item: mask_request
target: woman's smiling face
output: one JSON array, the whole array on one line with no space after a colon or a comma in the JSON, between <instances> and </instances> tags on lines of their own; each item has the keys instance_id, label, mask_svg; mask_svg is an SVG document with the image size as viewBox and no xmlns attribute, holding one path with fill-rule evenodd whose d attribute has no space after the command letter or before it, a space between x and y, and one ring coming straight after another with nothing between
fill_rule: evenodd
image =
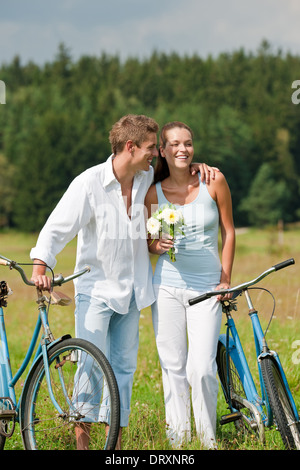
<instances>
[{"instance_id":1,"label":"woman's smiling face","mask_svg":"<svg viewBox=\"0 0 300 470\"><path fill-rule=\"evenodd\" d=\"M193 158L194 152L193 142L192 137L190 133L187 129L183 128L176 127L168 130L166 134L167 140L165 146L160 148L162 156L166 158L168 165L174 165L177 167L184 167L189 166Z\"/></svg>"}]
</instances>

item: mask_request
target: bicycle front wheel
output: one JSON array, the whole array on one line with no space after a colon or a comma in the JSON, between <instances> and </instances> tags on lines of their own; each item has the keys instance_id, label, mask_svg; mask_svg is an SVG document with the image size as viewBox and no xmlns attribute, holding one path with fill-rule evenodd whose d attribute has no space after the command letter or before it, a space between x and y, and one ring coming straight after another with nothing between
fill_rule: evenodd
<instances>
[{"instance_id":1,"label":"bicycle front wheel","mask_svg":"<svg viewBox=\"0 0 300 470\"><path fill-rule=\"evenodd\" d=\"M22 417L22 435L25 448L31 450L72 450L77 448L76 431L80 428L86 435L89 450L105 450L114 449L118 438L120 419L120 405L118 389L114 374L108 361L104 355L96 346L82 339L68 338L50 347L48 353L48 357L51 385L54 398L63 412L59 412L53 404L48 388L43 358L41 358L36 366L27 388L21 413Z\"/></svg>"},{"instance_id":2,"label":"bicycle front wheel","mask_svg":"<svg viewBox=\"0 0 300 470\"><path fill-rule=\"evenodd\" d=\"M288 393L284 384L279 367L275 359L269 356L262 358L260 363L264 384L276 425L280 433L284 445L286 449L300 449L300 429L299 424L296 419L293 410Z\"/></svg>"}]
</instances>

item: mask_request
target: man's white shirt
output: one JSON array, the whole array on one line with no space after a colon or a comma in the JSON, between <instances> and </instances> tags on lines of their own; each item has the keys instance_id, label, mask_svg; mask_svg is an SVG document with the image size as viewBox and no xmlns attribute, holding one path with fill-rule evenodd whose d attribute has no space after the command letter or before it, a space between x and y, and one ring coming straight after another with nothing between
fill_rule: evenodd
<instances>
[{"instance_id":1,"label":"man's white shirt","mask_svg":"<svg viewBox=\"0 0 300 470\"><path fill-rule=\"evenodd\" d=\"M75 271L82 269L86 266L90 266L91 271L74 280L75 294L82 293L104 301L109 307L121 314L127 313L129 304L134 290L137 305L140 310L152 304L155 300L152 285L152 270L148 253L144 199L153 179L153 167L148 172L140 171L135 175L133 184L132 193L131 217L128 216L121 190L121 186L115 177L112 166L112 156L105 162L95 166L85 171L75 178L51 214L40 234L36 246L31 250L30 257L40 259L52 268L56 265L56 255L77 235L77 250Z\"/></svg>"}]
</instances>

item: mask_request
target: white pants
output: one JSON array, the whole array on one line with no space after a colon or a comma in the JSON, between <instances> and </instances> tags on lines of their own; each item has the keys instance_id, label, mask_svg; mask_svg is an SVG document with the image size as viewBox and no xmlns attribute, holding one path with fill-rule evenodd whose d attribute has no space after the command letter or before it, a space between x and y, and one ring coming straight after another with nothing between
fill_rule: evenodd
<instances>
[{"instance_id":1,"label":"white pants","mask_svg":"<svg viewBox=\"0 0 300 470\"><path fill-rule=\"evenodd\" d=\"M190 421L190 385L192 389L192 401L196 430L204 446L210 448L215 447L216 414L218 387L216 358L218 338L220 331L222 319L222 307L215 297L190 307L187 301L200 293L194 291L164 286L154 286L157 300L152 307L153 322L158 352L162 369L166 417L167 434L172 444L176 447L190 438L191 428Z\"/></svg>"},{"instance_id":2,"label":"white pants","mask_svg":"<svg viewBox=\"0 0 300 470\"><path fill-rule=\"evenodd\" d=\"M139 323L140 313L136 306L135 297L133 296L130 303L128 314L119 314L110 309L104 302L83 294L76 295L75 325L76 329L76 336L87 340L99 347L106 356L112 367L118 384L120 399L120 426L124 427L128 426L133 379L136 368L139 339ZM100 419L109 422L109 412L106 417ZM95 422L98 415L90 419ZM103 404L100 413L102 414L104 409Z\"/></svg>"}]
</instances>

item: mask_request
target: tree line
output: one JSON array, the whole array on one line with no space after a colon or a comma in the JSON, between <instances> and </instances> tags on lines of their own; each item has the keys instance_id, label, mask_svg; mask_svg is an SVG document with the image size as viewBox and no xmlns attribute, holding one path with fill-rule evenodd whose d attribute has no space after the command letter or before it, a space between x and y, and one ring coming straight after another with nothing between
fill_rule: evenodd
<instances>
[{"instance_id":1,"label":"tree line","mask_svg":"<svg viewBox=\"0 0 300 470\"><path fill-rule=\"evenodd\" d=\"M161 125L172 120L185 121L194 130L195 159L218 167L225 175L232 191L235 225L274 225L281 219L284 223L300 220L300 107L292 102L292 83L300 77L300 56L274 51L268 41L263 41L255 53L246 53L242 48L231 53L223 53L216 57L184 56L154 52L149 58L141 59L130 57L123 62L117 57L103 53L98 56L82 56L75 62L67 47L61 44L53 61L40 66L32 62L23 65L17 55L11 62L0 65L0 79L6 84L6 104L0 105L0 227L9 227L29 231L39 231L50 213L74 177L88 167L105 161L111 152L108 137L112 124L127 113L145 114L151 116Z\"/></svg>"}]
</instances>

